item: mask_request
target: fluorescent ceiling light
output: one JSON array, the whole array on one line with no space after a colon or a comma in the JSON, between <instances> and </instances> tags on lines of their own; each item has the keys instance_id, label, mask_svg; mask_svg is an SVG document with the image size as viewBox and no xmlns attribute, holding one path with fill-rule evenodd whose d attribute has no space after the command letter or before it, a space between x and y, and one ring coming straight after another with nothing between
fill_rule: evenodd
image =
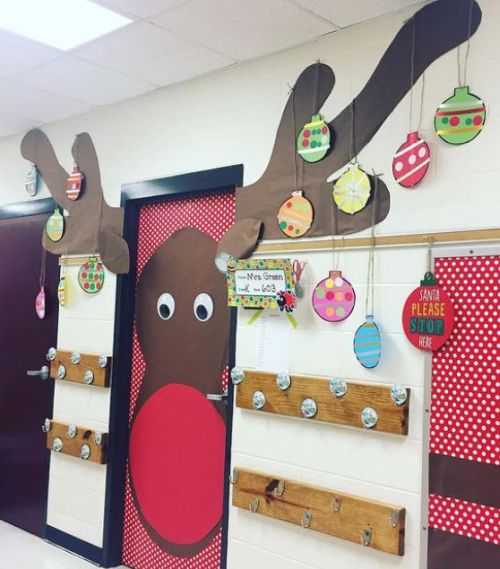
<instances>
[{"instance_id":1,"label":"fluorescent ceiling light","mask_svg":"<svg viewBox=\"0 0 500 569\"><path fill-rule=\"evenodd\" d=\"M62 50L68 50L129 24L132 20L88 0L0 0L0 28L10 31Z\"/></svg>"}]
</instances>

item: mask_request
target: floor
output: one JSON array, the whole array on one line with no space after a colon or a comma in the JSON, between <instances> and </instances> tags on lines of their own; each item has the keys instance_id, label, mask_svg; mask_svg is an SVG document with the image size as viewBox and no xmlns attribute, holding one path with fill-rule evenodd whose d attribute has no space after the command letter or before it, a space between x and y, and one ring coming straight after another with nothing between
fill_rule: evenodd
<instances>
[{"instance_id":1,"label":"floor","mask_svg":"<svg viewBox=\"0 0 500 569\"><path fill-rule=\"evenodd\" d=\"M0 522L0 568L5 569L96 569L94 565L46 542L41 539L4 522Z\"/></svg>"}]
</instances>

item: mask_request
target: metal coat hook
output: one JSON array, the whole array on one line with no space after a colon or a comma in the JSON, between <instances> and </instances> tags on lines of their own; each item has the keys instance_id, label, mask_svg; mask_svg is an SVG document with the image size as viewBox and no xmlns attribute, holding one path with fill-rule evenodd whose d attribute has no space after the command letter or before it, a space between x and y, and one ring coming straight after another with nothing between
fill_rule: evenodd
<instances>
[{"instance_id":1,"label":"metal coat hook","mask_svg":"<svg viewBox=\"0 0 500 569\"><path fill-rule=\"evenodd\" d=\"M332 506L333 512L337 513L340 511L342 503L342 500L340 496L335 496L332 502Z\"/></svg>"},{"instance_id":2,"label":"metal coat hook","mask_svg":"<svg viewBox=\"0 0 500 569\"><path fill-rule=\"evenodd\" d=\"M369 546L370 543L372 538L372 529L368 527L365 527L361 532L361 541L363 546Z\"/></svg>"},{"instance_id":3,"label":"metal coat hook","mask_svg":"<svg viewBox=\"0 0 500 569\"><path fill-rule=\"evenodd\" d=\"M312 519L312 515L311 511L307 510L306 510L303 515L301 522L302 527L306 528L306 529L310 527L311 521Z\"/></svg>"},{"instance_id":4,"label":"metal coat hook","mask_svg":"<svg viewBox=\"0 0 500 569\"><path fill-rule=\"evenodd\" d=\"M281 497L283 496L285 489L285 481L283 480L279 480L278 484L275 490L276 496Z\"/></svg>"},{"instance_id":5,"label":"metal coat hook","mask_svg":"<svg viewBox=\"0 0 500 569\"><path fill-rule=\"evenodd\" d=\"M259 499L257 496L253 496L250 503L249 508L250 512L255 513L258 511L259 503Z\"/></svg>"},{"instance_id":6,"label":"metal coat hook","mask_svg":"<svg viewBox=\"0 0 500 569\"><path fill-rule=\"evenodd\" d=\"M238 471L237 469L233 469L232 473L230 475L230 481L231 485L233 485L237 484L238 480Z\"/></svg>"}]
</instances>

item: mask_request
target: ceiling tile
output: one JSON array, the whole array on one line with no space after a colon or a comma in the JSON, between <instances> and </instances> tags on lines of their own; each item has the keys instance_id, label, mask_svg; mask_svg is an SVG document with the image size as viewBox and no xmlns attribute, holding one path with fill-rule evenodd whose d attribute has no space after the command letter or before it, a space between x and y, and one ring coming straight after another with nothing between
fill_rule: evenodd
<instances>
[{"instance_id":1,"label":"ceiling tile","mask_svg":"<svg viewBox=\"0 0 500 569\"><path fill-rule=\"evenodd\" d=\"M41 125L39 121L12 114L12 112L7 112L0 110L0 137L8 136L14 134L32 129Z\"/></svg>"},{"instance_id":2,"label":"ceiling tile","mask_svg":"<svg viewBox=\"0 0 500 569\"><path fill-rule=\"evenodd\" d=\"M49 93L23 85L6 79L0 80L0 113L3 109L7 112L37 120L43 123L56 121L71 116L83 113L93 108L88 104L58 95Z\"/></svg>"},{"instance_id":3,"label":"ceiling tile","mask_svg":"<svg viewBox=\"0 0 500 569\"><path fill-rule=\"evenodd\" d=\"M158 14L166 10L179 5L188 0L91 0L96 3L121 13L143 18L149 18Z\"/></svg>"},{"instance_id":4,"label":"ceiling tile","mask_svg":"<svg viewBox=\"0 0 500 569\"><path fill-rule=\"evenodd\" d=\"M418 3L418 0L337 0L333 1L317 0L292 0L295 2L328 20L339 27L345 27L377 17L408 6L414 4Z\"/></svg>"},{"instance_id":5,"label":"ceiling tile","mask_svg":"<svg viewBox=\"0 0 500 569\"><path fill-rule=\"evenodd\" d=\"M19 77L18 81L39 89L62 95L91 104L100 105L108 104L139 95L155 89L155 86L70 56L66 56Z\"/></svg>"},{"instance_id":6,"label":"ceiling tile","mask_svg":"<svg viewBox=\"0 0 500 569\"><path fill-rule=\"evenodd\" d=\"M303 43L313 38L333 30L334 26L295 5L284 0L219 0L195 0L164 13L153 20L166 29L210 47L224 54L239 60L250 59Z\"/></svg>"},{"instance_id":7,"label":"ceiling tile","mask_svg":"<svg viewBox=\"0 0 500 569\"><path fill-rule=\"evenodd\" d=\"M63 52L4 30L0 30L0 77L12 77L46 63L62 55Z\"/></svg>"},{"instance_id":8,"label":"ceiling tile","mask_svg":"<svg viewBox=\"0 0 500 569\"><path fill-rule=\"evenodd\" d=\"M162 86L217 69L232 64L233 60L201 46L189 40L184 39L154 24L140 22L123 29L93 42L89 45L76 51L73 55L86 60L119 71L147 82Z\"/></svg>"}]
</instances>

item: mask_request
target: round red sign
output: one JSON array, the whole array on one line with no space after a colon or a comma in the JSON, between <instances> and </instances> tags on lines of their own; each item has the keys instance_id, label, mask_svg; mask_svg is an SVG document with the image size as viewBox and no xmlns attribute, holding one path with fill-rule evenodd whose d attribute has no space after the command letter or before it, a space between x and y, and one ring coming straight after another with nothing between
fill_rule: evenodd
<instances>
[{"instance_id":1,"label":"round red sign","mask_svg":"<svg viewBox=\"0 0 500 569\"><path fill-rule=\"evenodd\" d=\"M447 342L454 328L454 308L447 293L438 285L432 273L428 271L425 275L420 287L415 289L406 300L403 311L402 320L404 332L411 343L419 349L426 351L435 351Z\"/></svg>"}]
</instances>

